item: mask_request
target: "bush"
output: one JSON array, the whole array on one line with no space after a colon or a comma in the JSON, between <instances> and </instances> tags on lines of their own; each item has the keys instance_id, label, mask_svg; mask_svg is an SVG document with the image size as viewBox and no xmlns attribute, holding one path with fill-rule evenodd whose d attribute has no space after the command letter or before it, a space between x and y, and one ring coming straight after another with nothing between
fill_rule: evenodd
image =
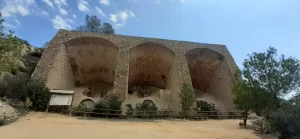
<instances>
[{"instance_id":1,"label":"bush","mask_svg":"<svg viewBox=\"0 0 300 139\"><path fill-rule=\"evenodd\" d=\"M270 127L271 129L269 122L264 118L258 118L258 119L251 121L252 125L252 126L254 129L255 130L262 132L260 133L264 133L266 134L270 132Z\"/></svg>"},{"instance_id":2,"label":"bush","mask_svg":"<svg viewBox=\"0 0 300 139\"><path fill-rule=\"evenodd\" d=\"M27 84L29 80L29 79L28 75L24 74L18 74L15 76L10 75L6 74L4 76L2 81L0 81L0 87L1 97L5 96L14 100L19 100L24 99L25 94L26 92Z\"/></svg>"},{"instance_id":3,"label":"bush","mask_svg":"<svg viewBox=\"0 0 300 139\"><path fill-rule=\"evenodd\" d=\"M45 86L44 82L38 81L31 81L27 86L26 97L28 97L32 103L32 105L28 108L35 111L44 111L46 109L48 101L49 101L50 90Z\"/></svg>"},{"instance_id":4,"label":"bush","mask_svg":"<svg viewBox=\"0 0 300 139\"><path fill-rule=\"evenodd\" d=\"M191 112L191 108L195 101L195 97L194 92L192 86L192 85L185 83L183 83L183 85L181 89L181 93L179 95L181 100L180 104L181 103L182 114L186 115L190 110Z\"/></svg>"},{"instance_id":5,"label":"bush","mask_svg":"<svg viewBox=\"0 0 300 139\"><path fill-rule=\"evenodd\" d=\"M142 103L137 103L135 107L135 109L138 113L139 114L144 114L148 115L151 114L155 114L158 108L157 107L151 100L147 100L145 101L141 104ZM138 111L145 111L145 113L142 113Z\"/></svg>"},{"instance_id":6,"label":"bush","mask_svg":"<svg viewBox=\"0 0 300 139\"><path fill-rule=\"evenodd\" d=\"M218 111L215 107L215 105L211 103L210 104L204 101L198 100L197 102L196 100L197 108L198 110L203 111Z\"/></svg>"},{"instance_id":7,"label":"bush","mask_svg":"<svg viewBox=\"0 0 300 139\"><path fill-rule=\"evenodd\" d=\"M0 126L3 126L5 124L5 120L4 119L0 119Z\"/></svg>"},{"instance_id":8,"label":"bush","mask_svg":"<svg viewBox=\"0 0 300 139\"><path fill-rule=\"evenodd\" d=\"M114 97L109 97L107 101L107 105L109 109L114 110L121 110L121 105L122 107L123 100L122 100L118 97L112 96Z\"/></svg>"},{"instance_id":9,"label":"bush","mask_svg":"<svg viewBox=\"0 0 300 139\"><path fill-rule=\"evenodd\" d=\"M295 138L299 136L300 136L300 106L295 105L291 104L283 104L285 105L278 110L279 111L272 112L268 115L268 119L267 120L269 121L271 128L274 132L276 132L280 133L280 137L278 137L282 139L289 138Z\"/></svg>"},{"instance_id":10,"label":"bush","mask_svg":"<svg viewBox=\"0 0 300 139\"><path fill-rule=\"evenodd\" d=\"M134 111L134 110L131 104L127 104L125 105L126 107L126 115L133 115Z\"/></svg>"}]
</instances>

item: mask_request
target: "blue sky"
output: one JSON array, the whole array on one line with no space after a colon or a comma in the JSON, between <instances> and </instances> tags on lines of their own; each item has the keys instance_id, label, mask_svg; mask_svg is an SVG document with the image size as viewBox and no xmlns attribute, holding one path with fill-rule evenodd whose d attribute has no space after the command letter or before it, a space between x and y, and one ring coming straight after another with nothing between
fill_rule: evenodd
<instances>
[{"instance_id":1,"label":"blue sky","mask_svg":"<svg viewBox=\"0 0 300 139\"><path fill-rule=\"evenodd\" d=\"M5 20L5 26L6 30L14 30L18 36L28 41L34 46L40 47L47 41L53 37L59 28L70 29L74 29L78 26L84 24L84 18L86 14L92 15L96 15L104 22L108 22L112 24L116 30L117 34L179 40L226 45L237 63L239 67L248 54L254 52L263 52L270 46L277 48L280 53L300 59L300 0L1 0L0 5L0 10Z\"/></svg>"}]
</instances>

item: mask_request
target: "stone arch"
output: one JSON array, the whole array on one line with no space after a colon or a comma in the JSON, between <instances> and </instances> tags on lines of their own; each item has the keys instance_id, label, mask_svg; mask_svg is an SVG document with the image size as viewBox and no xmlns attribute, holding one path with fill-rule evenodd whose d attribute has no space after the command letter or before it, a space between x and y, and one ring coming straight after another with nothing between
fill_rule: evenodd
<instances>
[{"instance_id":1,"label":"stone arch","mask_svg":"<svg viewBox=\"0 0 300 139\"><path fill-rule=\"evenodd\" d=\"M89 99L85 99L83 100L79 103L79 107L83 108L87 108L89 110L93 110L95 107L95 102L93 100Z\"/></svg>"},{"instance_id":2,"label":"stone arch","mask_svg":"<svg viewBox=\"0 0 300 139\"><path fill-rule=\"evenodd\" d=\"M153 86L161 89L165 89L167 85L168 73L172 67L172 63L174 58L175 53L171 50L165 46L157 43L146 42L148 43L143 43L133 47L130 49L129 68L129 87L142 85Z\"/></svg>"},{"instance_id":3,"label":"stone arch","mask_svg":"<svg viewBox=\"0 0 300 139\"><path fill-rule=\"evenodd\" d=\"M221 60L225 59L222 55L210 49L204 48L194 48L196 49L189 50L186 54L186 58L188 65L192 82L194 88L203 92L206 92L214 75L215 75L216 71Z\"/></svg>"},{"instance_id":4,"label":"stone arch","mask_svg":"<svg viewBox=\"0 0 300 139\"><path fill-rule=\"evenodd\" d=\"M67 47L67 51L70 61L74 77L75 87L84 87L90 89L93 97L100 97L107 93L107 92L113 88L114 81L116 68L119 49L115 44L105 39L98 37L80 37L69 40L63 44Z\"/></svg>"}]
</instances>

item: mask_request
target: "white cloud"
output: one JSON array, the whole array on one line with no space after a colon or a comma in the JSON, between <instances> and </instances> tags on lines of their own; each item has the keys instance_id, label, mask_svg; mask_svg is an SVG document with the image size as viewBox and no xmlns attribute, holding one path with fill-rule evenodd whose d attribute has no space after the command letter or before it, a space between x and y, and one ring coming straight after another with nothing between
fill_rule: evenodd
<instances>
[{"instance_id":1,"label":"white cloud","mask_svg":"<svg viewBox=\"0 0 300 139\"><path fill-rule=\"evenodd\" d=\"M87 1L83 0L79 0L78 5L79 12L80 11L85 12L89 12L90 11L88 7L89 7L89 5Z\"/></svg>"},{"instance_id":2,"label":"white cloud","mask_svg":"<svg viewBox=\"0 0 300 139\"><path fill-rule=\"evenodd\" d=\"M50 14L49 13L45 11L42 11L41 14L42 15L46 16Z\"/></svg>"},{"instance_id":3,"label":"white cloud","mask_svg":"<svg viewBox=\"0 0 300 139\"><path fill-rule=\"evenodd\" d=\"M68 13L64 8L60 7L57 8L59 8L59 12L63 15L67 15Z\"/></svg>"},{"instance_id":4,"label":"white cloud","mask_svg":"<svg viewBox=\"0 0 300 139\"><path fill-rule=\"evenodd\" d=\"M129 18L133 18L137 16L131 11L124 10L126 11L121 11L114 14L110 14L110 20L115 24L116 28L124 27L126 23L126 22Z\"/></svg>"},{"instance_id":5,"label":"white cloud","mask_svg":"<svg viewBox=\"0 0 300 139\"><path fill-rule=\"evenodd\" d=\"M20 26L22 24L18 21L20 20L14 19L17 24L17 26Z\"/></svg>"},{"instance_id":6,"label":"white cloud","mask_svg":"<svg viewBox=\"0 0 300 139\"><path fill-rule=\"evenodd\" d=\"M16 15L20 15L25 16L29 15L31 13L31 9L33 9L36 5L34 0L5 0L3 4L2 2L2 8L0 10L1 14L2 12L3 17L8 17Z\"/></svg>"},{"instance_id":7,"label":"white cloud","mask_svg":"<svg viewBox=\"0 0 300 139\"><path fill-rule=\"evenodd\" d=\"M74 19L77 18L77 17L74 13L73 16Z\"/></svg>"},{"instance_id":8,"label":"white cloud","mask_svg":"<svg viewBox=\"0 0 300 139\"><path fill-rule=\"evenodd\" d=\"M177 0L181 3L184 3L188 0Z\"/></svg>"},{"instance_id":9,"label":"white cloud","mask_svg":"<svg viewBox=\"0 0 300 139\"><path fill-rule=\"evenodd\" d=\"M117 23L119 21L123 24L125 24L129 17L130 18L135 17L135 15L132 11L128 11L127 10L123 11L113 14L110 15L110 20L115 23Z\"/></svg>"},{"instance_id":10,"label":"white cloud","mask_svg":"<svg viewBox=\"0 0 300 139\"><path fill-rule=\"evenodd\" d=\"M16 29L17 27L14 25L4 22L3 25L4 27Z\"/></svg>"},{"instance_id":11,"label":"white cloud","mask_svg":"<svg viewBox=\"0 0 300 139\"><path fill-rule=\"evenodd\" d=\"M4 22L3 21L3 26L9 28L15 29L19 27L21 24L19 20L15 19L14 20L16 24L15 25L13 24L8 23Z\"/></svg>"},{"instance_id":12,"label":"white cloud","mask_svg":"<svg viewBox=\"0 0 300 139\"><path fill-rule=\"evenodd\" d=\"M53 3L49 0L41 0L49 6L53 8L54 8Z\"/></svg>"},{"instance_id":13,"label":"white cloud","mask_svg":"<svg viewBox=\"0 0 300 139\"><path fill-rule=\"evenodd\" d=\"M118 21L118 15L116 14L110 14L110 20L115 23Z\"/></svg>"},{"instance_id":14,"label":"white cloud","mask_svg":"<svg viewBox=\"0 0 300 139\"><path fill-rule=\"evenodd\" d=\"M102 10L97 6L95 8L98 13L104 17L106 17L106 16Z\"/></svg>"},{"instance_id":15,"label":"white cloud","mask_svg":"<svg viewBox=\"0 0 300 139\"><path fill-rule=\"evenodd\" d=\"M124 24L115 24L116 28L119 28L124 27Z\"/></svg>"},{"instance_id":16,"label":"white cloud","mask_svg":"<svg viewBox=\"0 0 300 139\"><path fill-rule=\"evenodd\" d=\"M69 22L71 23L75 23L72 19L68 19Z\"/></svg>"},{"instance_id":17,"label":"white cloud","mask_svg":"<svg viewBox=\"0 0 300 139\"><path fill-rule=\"evenodd\" d=\"M71 27L70 22L71 24L70 19L64 19L60 16L56 15L55 18L54 18L51 20L53 24L53 27L56 29L71 29Z\"/></svg>"},{"instance_id":18,"label":"white cloud","mask_svg":"<svg viewBox=\"0 0 300 139\"><path fill-rule=\"evenodd\" d=\"M67 5L66 0L54 0L54 3L59 6L61 6L65 5L66 6Z\"/></svg>"},{"instance_id":19,"label":"white cloud","mask_svg":"<svg viewBox=\"0 0 300 139\"><path fill-rule=\"evenodd\" d=\"M110 0L99 0L99 3L107 6L110 5Z\"/></svg>"}]
</instances>

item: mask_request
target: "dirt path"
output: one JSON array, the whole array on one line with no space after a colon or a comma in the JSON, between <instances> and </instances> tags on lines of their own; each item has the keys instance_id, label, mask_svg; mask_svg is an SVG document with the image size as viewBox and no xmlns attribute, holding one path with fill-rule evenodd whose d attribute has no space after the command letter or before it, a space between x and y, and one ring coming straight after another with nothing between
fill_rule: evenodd
<instances>
[{"instance_id":1,"label":"dirt path","mask_svg":"<svg viewBox=\"0 0 300 139\"><path fill-rule=\"evenodd\" d=\"M55 114L32 113L27 116L12 124L6 126L0 127L0 139L261 139L250 130L240 129L238 126L239 120L217 120L199 121L177 120L160 120L151 122L139 121L126 121L124 120L120 121L100 119L94 120L82 120L72 117L63 116Z\"/></svg>"}]
</instances>

